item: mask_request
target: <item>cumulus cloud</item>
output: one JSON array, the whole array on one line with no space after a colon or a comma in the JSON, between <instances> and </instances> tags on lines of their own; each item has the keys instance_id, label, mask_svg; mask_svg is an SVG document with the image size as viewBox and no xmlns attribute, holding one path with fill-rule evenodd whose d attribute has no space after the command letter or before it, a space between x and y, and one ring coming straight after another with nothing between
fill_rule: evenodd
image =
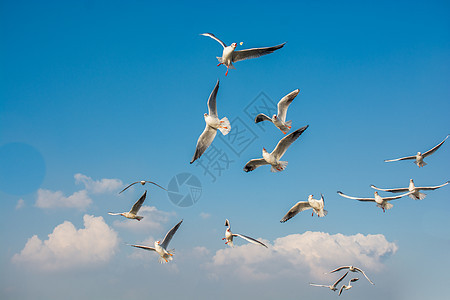
<instances>
[{"instance_id":1,"label":"cumulus cloud","mask_svg":"<svg viewBox=\"0 0 450 300\"><path fill-rule=\"evenodd\" d=\"M140 221L123 218L122 216L115 217L119 219L113 222L114 226L129 229L135 231L162 230L163 229L163 225L169 221L172 216L177 214L174 212L167 212L160 210L153 206L142 206L137 215L145 217Z\"/></svg>"},{"instance_id":2,"label":"cumulus cloud","mask_svg":"<svg viewBox=\"0 0 450 300\"><path fill-rule=\"evenodd\" d=\"M118 237L116 232L107 225L102 217L96 217L89 215L84 215L84 228L77 230L71 222L67 221L55 227L52 233L48 235L48 239L43 241L35 235L30 238L20 253L14 255L12 259L14 263L22 264L34 266L39 269L53 271L76 268L98 264L109 261L115 253L118 243Z\"/></svg>"},{"instance_id":3,"label":"cumulus cloud","mask_svg":"<svg viewBox=\"0 0 450 300\"><path fill-rule=\"evenodd\" d=\"M321 232L306 232L302 234L294 234L278 238L274 242L268 249L250 244L218 250L206 267L216 274L223 271L232 273L244 279L252 279L256 280L267 279L306 273L311 277L316 279L323 278L323 273L341 265L356 265L368 271L379 272L383 267L383 260L394 254L398 248L396 244L387 241L383 234L369 235L358 234L349 236L341 234L332 235Z\"/></svg>"},{"instance_id":4,"label":"cumulus cloud","mask_svg":"<svg viewBox=\"0 0 450 300\"><path fill-rule=\"evenodd\" d=\"M104 193L113 192L119 189L123 184L121 180L117 179L103 179L95 181L90 177L87 176L80 173L78 173L74 175L75 181L77 184L83 183L81 184L84 184L86 190L95 194L99 194Z\"/></svg>"},{"instance_id":5,"label":"cumulus cloud","mask_svg":"<svg viewBox=\"0 0 450 300\"><path fill-rule=\"evenodd\" d=\"M69 208L76 208L82 210L88 207L92 202L91 198L88 195L87 191L85 190L78 191L67 197L60 191L54 191L43 189L39 189L37 193L38 194L37 199L35 205L41 208L62 208L60 207Z\"/></svg>"},{"instance_id":6,"label":"cumulus cloud","mask_svg":"<svg viewBox=\"0 0 450 300\"><path fill-rule=\"evenodd\" d=\"M24 207L25 206L25 202L22 198L20 199L19 199L17 203L15 208L17 209L15 210L18 210Z\"/></svg>"}]
</instances>

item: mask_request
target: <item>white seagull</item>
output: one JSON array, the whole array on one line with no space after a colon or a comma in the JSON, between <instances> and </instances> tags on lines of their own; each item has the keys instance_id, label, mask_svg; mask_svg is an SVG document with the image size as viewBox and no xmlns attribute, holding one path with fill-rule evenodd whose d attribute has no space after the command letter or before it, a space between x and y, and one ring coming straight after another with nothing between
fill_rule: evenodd
<instances>
[{"instance_id":1,"label":"white seagull","mask_svg":"<svg viewBox=\"0 0 450 300\"><path fill-rule=\"evenodd\" d=\"M219 86L219 79L217 82L212 92L209 97L207 104L208 104L208 110L209 114L204 113L204 117L206 124L205 129L198 139L196 148L195 153L190 163L192 164L194 161L201 157L201 156L206 150L210 145L214 139L218 130L220 130L223 135L226 135L230 132L231 128L229 120L225 117L219 120L217 111L216 102L216 98Z\"/></svg>"},{"instance_id":2,"label":"white seagull","mask_svg":"<svg viewBox=\"0 0 450 300\"><path fill-rule=\"evenodd\" d=\"M374 284L368 277L364 272L363 270L357 267L351 266L341 266L329 272L330 273L338 272L339 271L344 269L348 269L347 274L348 272L348 271L355 272L359 272L364 275L367 280L373 285L375 285Z\"/></svg>"},{"instance_id":3,"label":"white seagull","mask_svg":"<svg viewBox=\"0 0 450 300\"><path fill-rule=\"evenodd\" d=\"M289 134L280 140L274 150L270 153L267 152L265 148L263 148L263 158L250 160L245 166L244 169L245 172L249 172L254 170L258 167L264 165L271 164L271 172L276 172L283 171L286 167L288 163L287 161L279 161L284 154L290 145L307 129L309 125L307 125Z\"/></svg>"},{"instance_id":4,"label":"white seagull","mask_svg":"<svg viewBox=\"0 0 450 300\"><path fill-rule=\"evenodd\" d=\"M130 184L121 191L120 190L119 194L123 192L133 185L139 183L142 185L145 185L146 183L150 183L159 187L164 190L166 190L165 188L159 185L154 182L150 181L142 180L141 181L137 181Z\"/></svg>"},{"instance_id":5,"label":"white seagull","mask_svg":"<svg viewBox=\"0 0 450 300\"><path fill-rule=\"evenodd\" d=\"M256 58L264 55L269 54L283 47L285 43L276 46L268 47L247 49L243 50L235 51L237 44L233 42L230 46L226 46L226 44L215 36L214 34L210 33L203 33L199 35L201 35L209 37L215 40L220 43L223 47L223 52L222 57L217 57L219 64L216 66L220 66L222 64L226 66L227 70L225 74L227 76L229 68L235 69L233 63L236 62L247 59Z\"/></svg>"},{"instance_id":6,"label":"white seagull","mask_svg":"<svg viewBox=\"0 0 450 300\"><path fill-rule=\"evenodd\" d=\"M146 198L146 195L147 191L145 191L143 195L138 199L129 212L117 213L108 212L109 215L121 215L129 219L135 219L139 221L143 218L145 217L141 216L137 216L137 214Z\"/></svg>"},{"instance_id":7,"label":"white seagull","mask_svg":"<svg viewBox=\"0 0 450 300\"><path fill-rule=\"evenodd\" d=\"M434 190L449 184L449 181L443 184L437 186L423 187L416 187L414 184L413 179L410 179L409 187L407 188L401 188L385 189L377 188L376 186L372 185L370 186L374 189L392 193L411 192L411 194L409 194L409 197L415 200L423 200L426 196L426 194L419 191L424 190Z\"/></svg>"},{"instance_id":8,"label":"white seagull","mask_svg":"<svg viewBox=\"0 0 450 300\"><path fill-rule=\"evenodd\" d=\"M354 199L360 201L366 201L375 202L377 203L377 207L379 207L383 209L383 213L386 210L393 208L393 204L387 202L393 200L398 199L411 194L411 192L406 193L398 196L392 197L380 197L377 191L374 192L374 198L366 198L352 197L344 194L340 191L336 192L342 196L350 199Z\"/></svg>"},{"instance_id":9,"label":"white seagull","mask_svg":"<svg viewBox=\"0 0 450 300\"><path fill-rule=\"evenodd\" d=\"M162 242L162 244L159 240L154 243L154 247L145 246L141 245L129 245L134 247L139 248L150 251L156 251L160 256L158 259L159 263L167 263L167 262L172 260L175 249L167 250L167 248L173 236L180 226L183 221L182 219L181 221L174 226L166 235Z\"/></svg>"},{"instance_id":10,"label":"white seagull","mask_svg":"<svg viewBox=\"0 0 450 300\"><path fill-rule=\"evenodd\" d=\"M333 291L336 291L337 289L337 285L345 278L348 273L348 270L346 273L335 282L331 285L325 285L310 283L311 286L326 287Z\"/></svg>"},{"instance_id":11,"label":"white seagull","mask_svg":"<svg viewBox=\"0 0 450 300\"><path fill-rule=\"evenodd\" d=\"M316 213L318 217L323 217L327 215L327 210L324 210L324 199L322 193L321 195L321 199L319 200L313 199L313 195L309 195L308 200L309 201L300 201L295 204L286 214L281 220L280 222L284 223L296 215L300 212L301 212L308 209L313 209L312 216Z\"/></svg>"},{"instance_id":12,"label":"white seagull","mask_svg":"<svg viewBox=\"0 0 450 300\"><path fill-rule=\"evenodd\" d=\"M345 285L341 286L340 291L339 289L339 293L338 295L340 296L343 290L348 290L352 288L352 287L351 283L359 280L359 278L352 278L351 280L350 278L348 285Z\"/></svg>"},{"instance_id":13,"label":"white seagull","mask_svg":"<svg viewBox=\"0 0 450 300\"><path fill-rule=\"evenodd\" d=\"M230 223L227 218L224 225L228 227L225 232L225 238L222 238L222 240L226 240L225 244L227 244L231 247L235 246L234 245L233 242L233 238L235 237L239 237L244 239L251 243L263 246L267 248L267 246L263 243L257 240L247 236L240 234L234 234L231 232L231 228Z\"/></svg>"},{"instance_id":14,"label":"white seagull","mask_svg":"<svg viewBox=\"0 0 450 300\"><path fill-rule=\"evenodd\" d=\"M385 160L385 162L390 162L404 160L415 160L414 162L419 168L427 165L428 164L423 161L423 159L432 154L439 149L446 140L450 135L446 135L448 136L440 143L431 149L424 153L418 152L416 155L404 157L396 159Z\"/></svg>"},{"instance_id":15,"label":"white seagull","mask_svg":"<svg viewBox=\"0 0 450 300\"><path fill-rule=\"evenodd\" d=\"M299 89L296 89L282 98L279 102L277 106L278 111L271 118L266 115L262 113L258 114L255 119L255 124L263 121L270 121L285 134L291 129L292 121L286 121L287 110L289 106L294 99L299 93Z\"/></svg>"}]
</instances>

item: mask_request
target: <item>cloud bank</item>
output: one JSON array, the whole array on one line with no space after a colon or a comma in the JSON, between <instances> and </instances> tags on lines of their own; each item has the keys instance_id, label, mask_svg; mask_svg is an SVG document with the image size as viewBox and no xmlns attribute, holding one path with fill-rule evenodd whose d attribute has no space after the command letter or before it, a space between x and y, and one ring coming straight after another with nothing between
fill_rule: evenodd
<instances>
[{"instance_id":1,"label":"cloud bank","mask_svg":"<svg viewBox=\"0 0 450 300\"><path fill-rule=\"evenodd\" d=\"M87 176L80 173L78 173L74 175L74 176L76 184L80 184L80 183L84 184L86 190L95 194L97 194L113 192L119 189L123 184L121 180L117 179L103 179L95 181L90 177Z\"/></svg>"},{"instance_id":2,"label":"cloud bank","mask_svg":"<svg viewBox=\"0 0 450 300\"><path fill-rule=\"evenodd\" d=\"M114 255L118 245L118 237L116 232L107 225L102 217L96 217L89 215L84 215L84 228L77 230L71 222L67 221L55 227L52 233L48 235L48 239L43 241L35 235L30 238L20 253L14 255L12 259L13 263L24 264L35 267L39 269L53 271L67 269L71 269L86 266L91 266L109 261Z\"/></svg>"}]
</instances>

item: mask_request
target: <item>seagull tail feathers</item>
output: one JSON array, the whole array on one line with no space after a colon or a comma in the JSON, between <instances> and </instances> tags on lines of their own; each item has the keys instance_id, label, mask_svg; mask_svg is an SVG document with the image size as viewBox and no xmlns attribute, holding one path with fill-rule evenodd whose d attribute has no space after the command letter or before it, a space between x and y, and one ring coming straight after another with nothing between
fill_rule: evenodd
<instances>
[{"instance_id":1,"label":"seagull tail feathers","mask_svg":"<svg viewBox=\"0 0 450 300\"><path fill-rule=\"evenodd\" d=\"M231 130L231 126L229 121L227 117L225 117L220 120L220 125L218 129L220 130L223 135L227 135L230 131Z\"/></svg>"},{"instance_id":2,"label":"seagull tail feathers","mask_svg":"<svg viewBox=\"0 0 450 300\"><path fill-rule=\"evenodd\" d=\"M287 161L281 161L274 167L272 164L271 168L271 172L275 172L274 173L282 171L287 167L288 163Z\"/></svg>"}]
</instances>

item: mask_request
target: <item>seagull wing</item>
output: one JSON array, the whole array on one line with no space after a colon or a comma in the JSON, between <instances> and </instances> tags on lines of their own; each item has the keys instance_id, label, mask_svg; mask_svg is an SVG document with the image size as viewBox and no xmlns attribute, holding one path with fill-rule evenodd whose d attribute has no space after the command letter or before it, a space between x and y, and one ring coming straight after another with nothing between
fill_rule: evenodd
<instances>
[{"instance_id":1,"label":"seagull wing","mask_svg":"<svg viewBox=\"0 0 450 300\"><path fill-rule=\"evenodd\" d=\"M261 113L257 115L255 119L255 123L258 123L264 121L268 121L272 122L272 119L266 115L262 113Z\"/></svg>"},{"instance_id":2,"label":"seagull wing","mask_svg":"<svg viewBox=\"0 0 450 300\"><path fill-rule=\"evenodd\" d=\"M333 287L336 287L347 275L349 271L347 271L344 275L339 278L333 285Z\"/></svg>"},{"instance_id":3,"label":"seagull wing","mask_svg":"<svg viewBox=\"0 0 450 300\"><path fill-rule=\"evenodd\" d=\"M354 197L343 194L341 191L336 192L341 196L344 197L351 199L357 200L360 201L368 201L375 202L375 198L366 198Z\"/></svg>"},{"instance_id":4,"label":"seagull wing","mask_svg":"<svg viewBox=\"0 0 450 300\"><path fill-rule=\"evenodd\" d=\"M136 245L130 244L130 246L134 247L139 248L150 251L156 251L156 249L152 247L140 245Z\"/></svg>"},{"instance_id":5,"label":"seagull wing","mask_svg":"<svg viewBox=\"0 0 450 300\"><path fill-rule=\"evenodd\" d=\"M394 193L406 192L410 190L407 188L403 188L389 189L385 189L377 188L376 186L372 185L371 184L371 188L382 191Z\"/></svg>"},{"instance_id":6,"label":"seagull wing","mask_svg":"<svg viewBox=\"0 0 450 300\"><path fill-rule=\"evenodd\" d=\"M391 162L405 160L416 159L416 158L415 154L414 156L409 156L395 159L385 160L383 161L386 162Z\"/></svg>"},{"instance_id":7,"label":"seagull wing","mask_svg":"<svg viewBox=\"0 0 450 300\"><path fill-rule=\"evenodd\" d=\"M256 58L264 55L269 54L281 48L286 44L284 43L279 45L270 47L256 48L242 50L236 51L233 52L232 60L233 62L237 62L242 60Z\"/></svg>"},{"instance_id":8,"label":"seagull wing","mask_svg":"<svg viewBox=\"0 0 450 300\"><path fill-rule=\"evenodd\" d=\"M180 226L183 221L182 219L181 221L174 226L166 235L164 239L161 244L161 248L162 246L165 250L167 248L173 236L176 232Z\"/></svg>"},{"instance_id":9,"label":"seagull wing","mask_svg":"<svg viewBox=\"0 0 450 300\"><path fill-rule=\"evenodd\" d=\"M369 282L373 285L374 285L374 284L368 277L364 272L364 271L359 268L355 267L354 268L355 270L363 274ZM356 281L358 280L358 278L354 278L349 282Z\"/></svg>"},{"instance_id":10,"label":"seagull wing","mask_svg":"<svg viewBox=\"0 0 450 300\"><path fill-rule=\"evenodd\" d=\"M409 192L398 196L390 197L382 197L383 200L388 201L398 199L411 194L414 192Z\"/></svg>"},{"instance_id":11,"label":"seagull wing","mask_svg":"<svg viewBox=\"0 0 450 300\"><path fill-rule=\"evenodd\" d=\"M440 143L431 149L421 155L424 157L424 158L432 154L439 149L442 145L447 139L449 136L448 134L447 137Z\"/></svg>"},{"instance_id":12,"label":"seagull wing","mask_svg":"<svg viewBox=\"0 0 450 300\"><path fill-rule=\"evenodd\" d=\"M239 234L233 234L233 236L236 236L244 239L251 243L258 245L259 245L263 246L267 248L267 246L263 243L257 240L247 236Z\"/></svg>"},{"instance_id":13,"label":"seagull wing","mask_svg":"<svg viewBox=\"0 0 450 300\"><path fill-rule=\"evenodd\" d=\"M267 165L268 164L266 160L262 158L258 159L253 159L248 162L247 163L244 167L244 171L247 172L253 171L254 170L258 167L263 165Z\"/></svg>"},{"instance_id":14,"label":"seagull wing","mask_svg":"<svg viewBox=\"0 0 450 300\"><path fill-rule=\"evenodd\" d=\"M201 33L203 34L199 34L201 35L209 37L215 40L220 43L223 47L224 48L226 48L227 47L225 43L215 36L214 34L210 33Z\"/></svg>"},{"instance_id":15,"label":"seagull wing","mask_svg":"<svg viewBox=\"0 0 450 300\"><path fill-rule=\"evenodd\" d=\"M299 89L296 89L282 98L279 102L277 106L278 109L277 116L281 121L285 122L288 108L291 103L298 94L299 93Z\"/></svg>"},{"instance_id":16,"label":"seagull wing","mask_svg":"<svg viewBox=\"0 0 450 300\"><path fill-rule=\"evenodd\" d=\"M339 267L327 273L332 273L337 272L343 269L348 269L351 267L349 266L343 266Z\"/></svg>"},{"instance_id":17,"label":"seagull wing","mask_svg":"<svg viewBox=\"0 0 450 300\"><path fill-rule=\"evenodd\" d=\"M150 181L145 181L146 183L150 183L161 188L162 189L168 191L163 187L154 182Z\"/></svg>"},{"instance_id":18,"label":"seagull wing","mask_svg":"<svg viewBox=\"0 0 450 300\"><path fill-rule=\"evenodd\" d=\"M121 215L121 213L116 213L108 212L109 215Z\"/></svg>"},{"instance_id":19,"label":"seagull wing","mask_svg":"<svg viewBox=\"0 0 450 300\"><path fill-rule=\"evenodd\" d=\"M338 295L339 297L344 289L345 285L342 285L339 291Z\"/></svg>"},{"instance_id":20,"label":"seagull wing","mask_svg":"<svg viewBox=\"0 0 450 300\"><path fill-rule=\"evenodd\" d=\"M134 182L130 184L121 191L120 190L119 195L121 193L133 185L137 183L139 183L139 181L135 181L137 182Z\"/></svg>"},{"instance_id":21,"label":"seagull wing","mask_svg":"<svg viewBox=\"0 0 450 300\"><path fill-rule=\"evenodd\" d=\"M147 191L145 191L143 195L139 198L133 206L130 211L130 213L137 214L139 210L144 202L146 198Z\"/></svg>"},{"instance_id":22,"label":"seagull wing","mask_svg":"<svg viewBox=\"0 0 450 300\"><path fill-rule=\"evenodd\" d=\"M311 286L324 287L325 287L329 288L330 286L329 285L325 285L319 284L310 283Z\"/></svg>"},{"instance_id":23,"label":"seagull wing","mask_svg":"<svg viewBox=\"0 0 450 300\"><path fill-rule=\"evenodd\" d=\"M276 159L280 159L284 154L288 148L294 141L298 139L298 137L310 126L308 125L307 125L289 134L280 140L275 148L272 152L271 154L275 156Z\"/></svg>"},{"instance_id":24,"label":"seagull wing","mask_svg":"<svg viewBox=\"0 0 450 300\"><path fill-rule=\"evenodd\" d=\"M280 222L284 223L299 213L305 210L310 209L312 208L309 203L308 201L299 201L301 202L297 202L286 214L281 220Z\"/></svg>"},{"instance_id":25,"label":"seagull wing","mask_svg":"<svg viewBox=\"0 0 450 300\"><path fill-rule=\"evenodd\" d=\"M208 105L208 111L210 116L218 117L217 110L216 102L216 98L219 86L219 80L217 80L216 84L213 90L210 95L207 103Z\"/></svg>"},{"instance_id":26,"label":"seagull wing","mask_svg":"<svg viewBox=\"0 0 450 300\"><path fill-rule=\"evenodd\" d=\"M207 124L204 130L198 139L196 148L195 153L190 163L192 164L194 161L201 157L201 156L211 144L215 137L218 131Z\"/></svg>"},{"instance_id":27,"label":"seagull wing","mask_svg":"<svg viewBox=\"0 0 450 300\"><path fill-rule=\"evenodd\" d=\"M450 183L449 182L448 180L447 182L443 184L438 186L424 187L416 187L416 189L423 190L434 190L444 186Z\"/></svg>"}]
</instances>

